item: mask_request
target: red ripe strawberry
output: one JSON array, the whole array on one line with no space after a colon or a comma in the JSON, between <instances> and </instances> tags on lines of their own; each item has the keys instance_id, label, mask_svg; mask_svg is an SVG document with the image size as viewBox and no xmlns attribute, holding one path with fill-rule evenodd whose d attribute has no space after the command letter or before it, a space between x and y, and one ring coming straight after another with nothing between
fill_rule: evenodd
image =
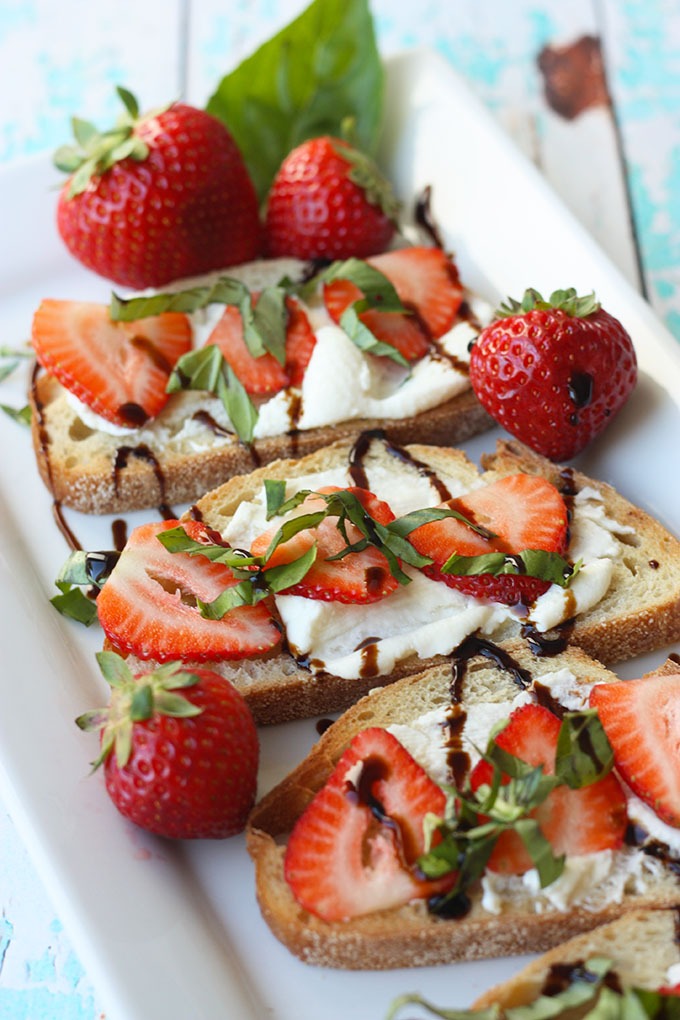
<instances>
[{"instance_id":1,"label":"red ripe strawberry","mask_svg":"<svg viewBox=\"0 0 680 1020\"><path fill-rule=\"evenodd\" d=\"M66 388L95 412L112 423L124 427L139 427L159 413L169 398L165 387L177 359L191 348L192 336L189 320L184 314L171 312L133 322L113 323L104 304L47 299L42 301L33 318L32 341L38 362Z\"/></svg>"},{"instance_id":2,"label":"red ripe strawberry","mask_svg":"<svg viewBox=\"0 0 680 1020\"><path fill-rule=\"evenodd\" d=\"M630 787L662 820L675 827L680 827L680 762L678 758L678 747L680 743L680 672L668 675L653 675L638 679L596 685L591 691L590 706L596 709L614 753L616 769Z\"/></svg>"},{"instance_id":3,"label":"red ripe strawberry","mask_svg":"<svg viewBox=\"0 0 680 1020\"><path fill-rule=\"evenodd\" d=\"M574 290L556 291L547 302L535 291L527 290L521 304L512 300L500 310L501 317L481 331L472 349L470 363L470 378L473 389L481 404L498 423L534 450L553 460L571 459L602 431L625 402L635 386L637 375L636 357L630 336L619 322L601 307L594 297L578 298Z\"/></svg>"},{"instance_id":4,"label":"red ripe strawberry","mask_svg":"<svg viewBox=\"0 0 680 1020\"><path fill-rule=\"evenodd\" d=\"M232 609L222 619L214 620L202 617L195 600L212 601L224 590L238 582L229 567L211 561L204 557L167 551L156 536L161 532L176 526L178 521L162 521L139 526L133 530L119 559L97 598L97 611L102 628L115 648L123 652L131 652L143 659L197 661L235 659L263 654L279 643L281 634L264 602ZM187 521L182 526L195 541L211 541L204 526L197 522Z\"/></svg>"},{"instance_id":5,"label":"red ripe strawberry","mask_svg":"<svg viewBox=\"0 0 680 1020\"><path fill-rule=\"evenodd\" d=\"M410 540L416 551L433 560L433 566L424 568L427 574L467 594L512 605L521 602L529 605L549 587L549 582L522 574L500 574L459 575L440 572L441 568L453 553L463 556L477 556L495 552L516 554L530 549L561 553L566 551L568 518L564 500L553 484L539 476L518 474L506 477L447 502L443 506L457 511L473 523L486 529L497 537L484 537L462 522L451 518L423 525L411 533Z\"/></svg>"},{"instance_id":6,"label":"red ripe strawberry","mask_svg":"<svg viewBox=\"0 0 680 1020\"><path fill-rule=\"evenodd\" d=\"M532 814L556 854L574 856L619 848L622 844L627 822L625 794L615 776L610 772L606 777L588 786L577 789L561 786L556 787ZM513 711L507 726L494 738L497 745L531 766L543 766L545 774L553 774L560 724L559 719L545 707L535 704L528 704ZM495 846L487 866L490 870L506 874L521 874L534 866L518 834L509 830L502 834ZM486 761L480 760L471 773L470 782L473 790L491 782L492 768Z\"/></svg>"},{"instance_id":7,"label":"red ripe strawberry","mask_svg":"<svg viewBox=\"0 0 680 1020\"><path fill-rule=\"evenodd\" d=\"M168 838L225 838L242 830L255 799L259 753L259 742L253 718L242 696L227 679L203 667L184 673L179 663L163 667L152 673L133 676L123 660L112 652L99 654L101 669L112 686L109 708L86 713L76 721L84 730L100 729L102 750L95 765L104 764L106 788L114 804L123 815L146 830Z\"/></svg>"},{"instance_id":8,"label":"red ripe strawberry","mask_svg":"<svg viewBox=\"0 0 680 1020\"><path fill-rule=\"evenodd\" d=\"M303 142L285 158L273 181L268 198L265 230L267 253L271 256L293 256L303 259L319 258L338 259L362 257L382 251L392 240L398 207L389 184L380 174L372 160L340 139L324 136Z\"/></svg>"},{"instance_id":9,"label":"red ripe strawberry","mask_svg":"<svg viewBox=\"0 0 680 1020\"><path fill-rule=\"evenodd\" d=\"M313 599L346 603L371 603L381 600L397 588L398 583L391 573L387 559L380 550L370 545L361 551L350 553L338 560L328 561L329 557L341 552L347 544L337 525L338 517L328 516L315 529L305 529L277 547L265 566L272 567L291 562L306 553L313 544L317 544L317 558L301 581L287 589L281 594L298 595ZM394 515L388 505L366 490L351 486L347 491L355 495L372 518L383 525L394 520ZM255 539L250 549L253 555L264 556L278 527L274 527ZM296 515L323 510L326 503L318 497L310 496L297 508ZM360 539L360 533L354 525L347 523L346 532L350 543ZM340 491L337 487L328 487L317 490L321 493Z\"/></svg>"},{"instance_id":10,"label":"red ripe strawberry","mask_svg":"<svg viewBox=\"0 0 680 1020\"><path fill-rule=\"evenodd\" d=\"M182 277L191 276L252 259L261 252L261 230L256 193L242 157L229 132L219 120L201 110L178 102L163 110L140 117L135 99L125 90L117 90L126 107L125 121L113 131L101 136L93 126L75 119L77 147L62 147L55 155L56 166L72 175L60 194L57 212L58 231L70 252L89 269L119 284L135 288L158 286Z\"/></svg>"},{"instance_id":11,"label":"red ripe strawberry","mask_svg":"<svg viewBox=\"0 0 680 1020\"><path fill-rule=\"evenodd\" d=\"M288 386L300 386L316 342L316 337L300 304L292 298L286 297L288 317L286 328L286 361L284 366L269 352L255 358L250 352L243 337L243 324L240 311L234 306L226 307L222 317L208 338L207 344L218 344L225 359L232 368L248 393L255 395L271 395Z\"/></svg>"},{"instance_id":12,"label":"red ripe strawberry","mask_svg":"<svg viewBox=\"0 0 680 1020\"><path fill-rule=\"evenodd\" d=\"M288 841L284 863L285 877L297 902L305 909L327 921L338 921L400 906L415 898L425 898L448 889L456 876L452 875L437 881L424 880L413 865L425 849L423 822L428 811L442 817L446 802L445 795L390 732L376 727L359 733L339 760L328 781L299 818Z\"/></svg>"}]
</instances>

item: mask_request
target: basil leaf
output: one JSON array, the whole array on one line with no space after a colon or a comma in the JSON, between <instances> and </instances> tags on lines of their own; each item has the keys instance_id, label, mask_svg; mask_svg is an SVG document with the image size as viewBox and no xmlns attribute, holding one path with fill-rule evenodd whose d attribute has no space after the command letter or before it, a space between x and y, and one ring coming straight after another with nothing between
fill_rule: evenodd
<instances>
[{"instance_id":1,"label":"basil leaf","mask_svg":"<svg viewBox=\"0 0 680 1020\"><path fill-rule=\"evenodd\" d=\"M540 888L544 888L554 882L564 872L565 855L556 856L551 845L541 831L539 826L534 818L524 818L517 821L514 828L524 844L539 875Z\"/></svg>"},{"instance_id":2,"label":"basil leaf","mask_svg":"<svg viewBox=\"0 0 680 1020\"><path fill-rule=\"evenodd\" d=\"M239 607L253 605L269 594L267 591L256 592L250 580L246 579L234 585L227 588L218 596L213 601L207 602L197 598L196 603L201 615L205 618L215 620L220 620L230 611Z\"/></svg>"},{"instance_id":3,"label":"basil leaf","mask_svg":"<svg viewBox=\"0 0 680 1020\"><path fill-rule=\"evenodd\" d=\"M225 363L226 379L224 377L219 381L217 394L220 398L238 437L243 442L247 444L251 443L254 435L254 431L258 418L258 413L244 386L240 381L231 367Z\"/></svg>"},{"instance_id":4,"label":"basil leaf","mask_svg":"<svg viewBox=\"0 0 680 1020\"><path fill-rule=\"evenodd\" d=\"M244 300L249 298L249 292L242 282L227 276L220 276L213 284L198 286L186 289L124 299L113 293L110 300L109 315L112 321L128 322L169 312L177 312L190 313L214 304L232 305L240 307Z\"/></svg>"},{"instance_id":5,"label":"basil leaf","mask_svg":"<svg viewBox=\"0 0 680 1020\"><path fill-rule=\"evenodd\" d=\"M269 591L276 593L283 591L300 582L308 572L315 561L317 556L317 547L314 543L304 554L291 562L264 570L262 575Z\"/></svg>"},{"instance_id":6,"label":"basil leaf","mask_svg":"<svg viewBox=\"0 0 680 1020\"><path fill-rule=\"evenodd\" d=\"M172 553L184 553L190 555L204 556L212 562L222 563L233 569L240 569L260 564L258 558L247 555L240 550L218 544L206 544L192 539L181 525L174 528L163 531L156 536L166 550Z\"/></svg>"},{"instance_id":7,"label":"basil leaf","mask_svg":"<svg viewBox=\"0 0 680 1020\"><path fill-rule=\"evenodd\" d=\"M32 415L30 405L27 405L22 408L15 408L5 404L0 404L0 409L17 423L26 426L30 426Z\"/></svg>"},{"instance_id":8,"label":"basil leaf","mask_svg":"<svg viewBox=\"0 0 680 1020\"><path fill-rule=\"evenodd\" d=\"M207 110L227 126L244 158L260 198L264 198L284 157L305 139L328 134L339 136L343 119L353 117L356 146L371 154L375 151L382 110L384 74L376 43L374 28L367 0L316 0L298 17L222 79L207 105Z\"/></svg>"},{"instance_id":9,"label":"basil leaf","mask_svg":"<svg viewBox=\"0 0 680 1020\"><path fill-rule=\"evenodd\" d=\"M389 529L402 537L406 537L414 530L425 524L450 518L461 521L482 537L495 539L496 535L485 528L476 524L454 509L442 507L433 507L415 510L395 520L388 525Z\"/></svg>"},{"instance_id":10,"label":"basil leaf","mask_svg":"<svg viewBox=\"0 0 680 1020\"><path fill-rule=\"evenodd\" d=\"M97 612L95 603L86 597L80 589L64 582L57 582L57 586L60 590L60 594L53 596L50 600L51 604L63 615L87 626L91 625L97 618Z\"/></svg>"},{"instance_id":11,"label":"basil leaf","mask_svg":"<svg viewBox=\"0 0 680 1020\"><path fill-rule=\"evenodd\" d=\"M165 388L170 393L186 390L200 390L212 393L219 397L225 409L236 434L242 442L249 443L253 440L254 429L258 419L258 413L245 388L223 356L218 346L211 344L197 350L191 351L179 358Z\"/></svg>"},{"instance_id":12,"label":"basil leaf","mask_svg":"<svg viewBox=\"0 0 680 1020\"><path fill-rule=\"evenodd\" d=\"M566 588L576 571L559 553L540 550L525 550L516 554L497 552L475 556L461 556L454 553L441 567L441 573L464 576L487 574L495 576L511 574L516 575L528 575Z\"/></svg>"},{"instance_id":13,"label":"basil leaf","mask_svg":"<svg viewBox=\"0 0 680 1020\"><path fill-rule=\"evenodd\" d=\"M404 367L409 368L409 363L395 347L378 339L360 317L365 312L372 309L387 312L409 314L402 304L395 288L387 277L368 263L355 257L342 261L332 263L320 276L320 280L328 282L338 279L350 281L362 291L363 297L349 305L341 316L340 325L352 341L362 352L387 357Z\"/></svg>"},{"instance_id":14,"label":"basil leaf","mask_svg":"<svg viewBox=\"0 0 680 1020\"><path fill-rule=\"evenodd\" d=\"M603 778L611 771L614 763L614 757L612 749L596 710L586 710L579 712L565 713L559 733L556 753L555 772L559 780L574 790L591 784Z\"/></svg>"},{"instance_id":15,"label":"basil leaf","mask_svg":"<svg viewBox=\"0 0 680 1020\"><path fill-rule=\"evenodd\" d=\"M11 347L6 345L0 345L0 358L32 358L34 353L31 347L28 344L18 348Z\"/></svg>"},{"instance_id":16,"label":"basil leaf","mask_svg":"<svg viewBox=\"0 0 680 1020\"><path fill-rule=\"evenodd\" d=\"M385 1020L394 1020L399 1012L406 1006L417 1005L426 1010L432 1015L443 1020L499 1020L502 1015L500 1007L495 1004L485 1010L467 1010L445 1009L437 1007L418 994L406 994L399 997L393 1001L387 1014Z\"/></svg>"},{"instance_id":17,"label":"basil leaf","mask_svg":"<svg viewBox=\"0 0 680 1020\"><path fill-rule=\"evenodd\" d=\"M286 337L287 311L285 303L286 293L281 287L266 287L262 291L254 307L252 314L252 321L247 324L244 317L244 338L250 352L255 358L269 351L281 365L285 365L286 357Z\"/></svg>"},{"instance_id":18,"label":"basil leaf","mask_svg":"<svg viewBox=\"0 0 680 1020\"><path fill-rule=\"evenodd\" d=\"M213 344L186 353L179 358L170 376L165 390L170 393L186 390L203 390L216 394L225 363L222 353L219 347Z\"/></svg>"},{"instance_id":19,"label":"basil leaf","mask_svg":"<svg viewBox=\"0 0 680 1020\"><path fill-rule=\"evenodd\" d=\"M320 510L299 515L283 523L277 530L272 538L263 558L265 563L269 560L278 546L289 540L302 531L317 528L322 521L328 516L328 510Z\"/></svg>"},{"instance_id":20,"label":"basil leaf","mask_svg":"<svg viewBox=\"0 0 680 1020\"><path fill-rule=\"evenodd\" d=\"M359 350L368 354L386 357L407 368L409 367L409 362L394 346L379 340L361 320L360 315L372 307L366 299L355 302L344 311L340 319L340 326Z\"/></svg>"},{"instance_id":21,"label":"basil leaf","mask_svg":"<svg viewBox=\"0 0 680 1020\"><path fill-rule=\"evenodd\" d=\"M266 479L264 483L267 509L266 515L267 521L280 513L280 509L283 505L285 501L286 484L284 480L278 479Z\"/></svg>"},{"instance_id":22,"label":"basil leaf","mask_svg":"<svg viewBox=\"0 0 680 1020\"><path fill-rule=\"evenodd\" d=\"M680 1020L680 997L673 994L666 994L656 991L644 989L626 989L624 994L634 994L646 1017L651 1018L660 1016L667 1020Z\"/></svg>"},{"instance_id":23,"label":"basil leaf","mask_svg":"<svg viewBox=\"0 0 680 1020\"><path fill-rule=\"evenodd\" d=\"M119 551L93 551L75 550L69 556L61 568L55 582L58 587L62 585L90 586L92 585L101 588L115 566L120 556Z\"/></svg>"},{"instance_id":24,"label":"basil leaf","mask_svg":"<svg viewBox=\"0 0 680 1020\"><path fill-rule=\"evenodd\" d=\"M18 368L19 364L19 360L14 360L4 365L0 366L0 382L7 378Z\"/></svg>"},{"instance_id":25,"label":"basil leaf","mask_svg":"<svg viewBox=\"0 0 680 1020\"><path fill-rule=\"evenodd\" d=\"M401 302L395 287L386 276L366 261L356 258L350 258L346 260L334 262L321 273L321 280L328 282L340 279L349 281L359 288L371 307L382 311L403 313L407 311Z\"/></svg>"}]
</instances>

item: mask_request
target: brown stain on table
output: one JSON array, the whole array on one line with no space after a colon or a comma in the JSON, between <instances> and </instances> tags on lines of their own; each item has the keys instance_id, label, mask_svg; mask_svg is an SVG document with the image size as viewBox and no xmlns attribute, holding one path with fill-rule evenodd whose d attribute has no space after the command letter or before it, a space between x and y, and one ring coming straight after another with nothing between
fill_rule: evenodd
<instances>
[{"instance_id":1,"label":"brown stain on table","mask_svg":"<svg viewBox=\"0 0 680 1020\"><path fill-rule=\"evenodd\" d=\"M567 45L559 46L547 45L539 52L537 63L543 77L545 98L550 108L561 117L571 121L587 110L598 107L611 107L611 99L608 90L600 40L597 36L586 35Z\"/></svg>"}]
</instances>

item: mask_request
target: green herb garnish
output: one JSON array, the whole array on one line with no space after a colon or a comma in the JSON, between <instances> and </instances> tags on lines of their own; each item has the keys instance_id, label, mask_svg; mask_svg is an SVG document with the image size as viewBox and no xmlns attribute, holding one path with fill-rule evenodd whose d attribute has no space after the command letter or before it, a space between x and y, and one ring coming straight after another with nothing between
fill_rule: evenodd
<instances>
[{"instance_id":1,"label":"green herb garnish","mask_svg":"<svg viewBox=\"0 0 680 1020\"><path fill-rule=\"evenodd\" d=\"M166 389L170 393L186 390L198 390L212 393L220 399L238 438L243 442L248 443L252 441L258 417L257 410L245 388L224 358L220 349L216 344L212 344L190 351L180 357L169 378Z\"/></svg>"},{"instance_id":2,"label":"green herb garnish","mask_svg":"<svg viewBox=\"0 0 680 1020\"><path fill-rule=\"evenodd\" d=\"M305 139L323 135L340 136L343 121L350 116L354 123L354 144L367 153L374 154L381 120L384 83L384 71L377 47L373 22L367 0L315 0L299 16L222 79L207 105L207 110L225 123L243 155L259 196L263 200L284 157Z\"/></svg>"},{"instance_id":3,"label":"green herb garnish","mask_svg":"<svg viewBox=\"0 0 680 1020\"><path fill-rule=\"evenodd\" d=\"M607 979L615 963L606 957L594 955L574 969L574 976L569 986L551 995L539 994L535 1000L525 1005L502 1009L496 1004L484 1010L463 1009L459 1010L438 1007L417 994L402 995L393 1002L385 1020L395 1020L405 1007L416 1005L442 1020L557 1020L564 1015L577 1015L583 1020L664 1020L678 1020L680 1016L680 996L625 986L619 992L615 982L608 983Z\"/></svg>"},{"instance_id":4,"label":"green herb garnish","mask_svg":"<svg viewBox=\"0 0 680 1020\"><path fill-rule=\"evenodd\" d=\"M428 834L439 832L442 838L418 860L418 866L426 876L434 879L455 871L456 879L452 889L434 905L433 909L440 912L448 902L460 896L481 878L496 842L505 831L514 831L520 837L538 873L541 889L555 881L564 870L564 855L557 856L531 813L560 785L579 790L605 777L611 770L613 763L611 748L595 711L566 712L560 728L554 774L546 774L541 766L533 767L501 748L492 737L483 757L492 767L492 781L473 791L469 784L461 791L451 790L444 819L428 817Z\"/></svg>"},{"instance_id":5,"label":"green herb garnish","mask_svg":"<svg viewBox=\"0 0 680 1020\"><path fill-rule=\"evenodd\" d=\"M21 408L15 408L9 405L4 404L0 404L0 409L13 420L19 424L26 426L30 426L32 417L31 407L28 404Z\"/></svg>"}]
</instances>

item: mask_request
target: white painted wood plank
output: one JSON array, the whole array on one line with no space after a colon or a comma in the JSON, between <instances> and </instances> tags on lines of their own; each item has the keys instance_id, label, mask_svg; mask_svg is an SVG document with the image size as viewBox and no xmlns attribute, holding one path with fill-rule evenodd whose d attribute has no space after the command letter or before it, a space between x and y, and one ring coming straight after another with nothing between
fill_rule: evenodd
<instances>
[{"instance_id":1,"label":"white painted wood plank","mask_svg":"<svg viewBox=\"0 0 680 1020\"><path fill-rule=\"evenodd\" d=\"M610 85L617 113L623 148L627 159L630 190L649 302L680 340L680 59L680 6L673 0L661 0L654 4L640 4L631 0L600 0L600 18L610 76Z\"/></svg>"},{"instance_id":2,"label":"white painted wood plank","mask_svg":"<svg viewBox=\"0 0 680 1020\"><path fill-rule=\"evenodd\" d=\"M51 0L29 0L0 6L0 160L53 149L70 139L70 117L75 114L93 120L104 129L112 125L121 108L114 87L123 84L137 94L144 109L176 99L182 85L180 74L184 39L181 31L183 0L116 0L115 5L79 0L56 3Z\"/></svg>"},{"instance_id":3,"label":"white painted wood plank","mask_svg":"<svg viewBox=\"0 0 680 1020\"><path fill-rule=\"evenodd\" d=\"M636 252L627 205L627 191L619 155L615 125L609 107L603 104L567 121L546 103L538 57L547 46L559 51L585 36L596 35L598 30L594 0L549 1L513 0L512 4L457 0L456 7L433 0L404 0L397 6L390 0L372 0L380 51L387 55L411 45L429 46L441 52L466 78L524 152L535 161L566 204L635 286L640 285ZM296 0L281 0L274 4L259 0L248 0L227 12L221 0L195 0L191 8L188 63L188 95L202 102L211 94L222 73L253 51L260 42L307 5ZM498 181L502 187L502 167Z\"/></svg>"}]
</instances>

